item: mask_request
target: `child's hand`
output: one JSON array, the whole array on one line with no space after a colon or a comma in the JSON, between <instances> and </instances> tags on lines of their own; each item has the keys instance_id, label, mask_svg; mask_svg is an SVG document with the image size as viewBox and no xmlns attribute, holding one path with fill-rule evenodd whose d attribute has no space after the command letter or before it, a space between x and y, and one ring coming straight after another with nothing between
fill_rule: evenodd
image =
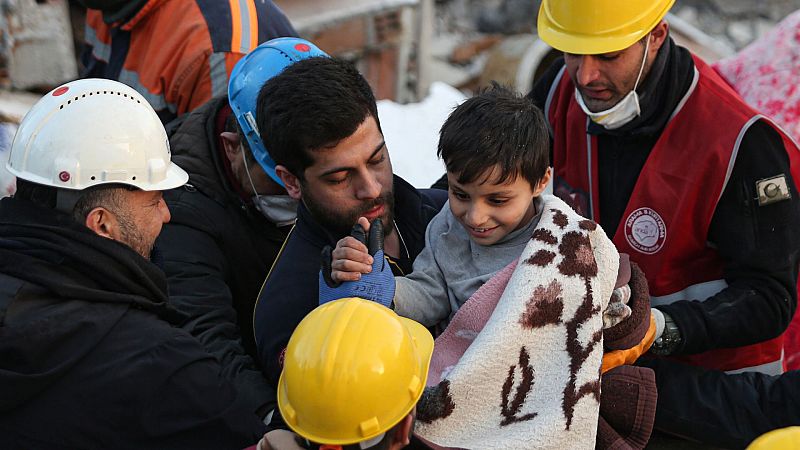
<instances>
[{"instance_id":1,"label":"child's hand","mask_svg":"<svg viewBox=\"0 0 800 450\"><path fill-rule=\"evenodd\" d=\"M373 257L369 254L368 249L365 244L355 237L348 236L339 240L335 248L331 253L331 279L335 282L339 283L345 281L357 281L361 279L361 274L365 274L372 271ZM362 217L357 222L364 230L365 234L369 232L370 224L366 218Z\"/></svg>"},{"instance_id":2,"label":"child's hand","mask_svg":"<svg viewBox=\"0 0 800 450\"><path fill-rule=\"evenodd\" d=\"M322 265L319 276L319 304L347 297L358 297L377 302L387 307L391 307L395 291L395 281L390 266L385 260L383 248L384 239L382 222L377 218L371 225L361 217L351 232L351 238L342 239L337 245L335 252L328 246L322 250ZM332 279L335 273L338 279ZM349 279L343 277L354 277Z\"/></svg>"}]
</instances>

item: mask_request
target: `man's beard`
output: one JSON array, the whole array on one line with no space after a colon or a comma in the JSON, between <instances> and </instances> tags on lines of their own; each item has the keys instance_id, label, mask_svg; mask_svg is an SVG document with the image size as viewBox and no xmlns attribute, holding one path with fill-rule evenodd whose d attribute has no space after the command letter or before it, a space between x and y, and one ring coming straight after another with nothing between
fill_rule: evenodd
<instances>
[{"instance_id":1,"label":"man's beard","mask_svg":"<svg viewBox=\"0 0 800 450\"><path fill-rule=\"evenodd\" d=\"M146 259L149 259L154 246L155 242L148 242L144 235L139 231L134 221L128 216L124 214L117 214L117 219L120 229L120 241L128 246L140 255Z\"/></svg>"},{"instance_id":2,"label":"man's beard","mask_svg":"<svg viewBox=\"0 0 800 450\"><path fill-rule=\"evenodd\" d=\"M392 225L393 219L394 199L393 190L382 193L380 197L362 204L356 209L349 211L343 211L333 208L318 201L312 195L303 195L303 202L317 222L338 238L349 235L353 227L364 213L380 205L385 207L384 215L380 217L383 223L384 229L384 237L389 235L395 230Z\"/></svg>"}]
</instances>

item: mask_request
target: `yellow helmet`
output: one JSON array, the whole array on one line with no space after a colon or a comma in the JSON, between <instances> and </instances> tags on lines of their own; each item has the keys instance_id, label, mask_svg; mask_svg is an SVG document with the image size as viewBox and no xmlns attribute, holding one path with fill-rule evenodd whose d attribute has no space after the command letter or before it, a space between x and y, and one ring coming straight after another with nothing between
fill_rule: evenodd
<instances>
[{"instance_id":1,"label":"yellow helmet","mask_svg":"<svg viewBox=\"0 0 800 450\"><path fill-rule=\"evenodd\" d=\"M641 39L657 25L673 5L675 0L626 0L622 3L618 0L543 0L540 7L537 24L539 37L554 48L567 53L588 55L613 52L625 49Z\"/></svg>"},{"instance_id":2,"label":"yellow helmet","mask_svg":"<svg viewBox=\"0 0 800 450\"><path fill-rule=\"evenodd\" d=\"M752 442L747 448L747 450L795 450L800 448L800 426L795 426L771 431L761 436Z\"/></svg>"},{"instance_id":3,"label":"yellow helmet","mask_svg":"<svg viewBox=\"0 0 800 450\"><path fill-rule=\"evenodd\" d=\"M320 305L302 320L289 340L284 360L284 368L278 383L278 405L285 421L294 432L315 443L333 445L348 445L375 438L393 427L411 412L424 390L433 346L433 338L423 326L411 320L399 317L391 310L377 303L357 298L346 298Z\"/></svg>"}]
</instances>

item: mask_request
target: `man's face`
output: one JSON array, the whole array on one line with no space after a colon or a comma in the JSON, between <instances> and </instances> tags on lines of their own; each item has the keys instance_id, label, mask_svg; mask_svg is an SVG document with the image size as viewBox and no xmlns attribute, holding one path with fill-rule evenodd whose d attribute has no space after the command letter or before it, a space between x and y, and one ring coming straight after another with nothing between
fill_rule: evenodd
<instances>
[{"instance_id":1,"label":"man's face","mask_svg":"<svg viewBox=\"0 0 800 450\"><path fill-rule=\"evenodd\" d=\"M143 257L149 259L152 249L164 223L169 222L170 218L169 210L160 191L124 191L125 210L116 212L115 215L119 225L120 234L116 239L127 245Z\"/></svg>"},{"instance_id":2,"label":"man's face","mask_svg":"<svg viewBox=\"0 0 800 450\"><path fill-rule=\"evenodd\" d=\"M385 225L386 234L391 233L394 201L392 167L383 137L373 117L368 116L352 135L342 140L331 147L313 151L314 164L304 170L304 179L300 181L300 193L302 200L317 221L338 236L347 235L360 216L366 217L370 222L380 217Z\"/></svg>"},{"instance_id":3,"label":"man's face","mask_svg":"<svg viewBox=\"0 0 800 450\"><path fill-rule=\"evenodd\" d=\"M587 107L593 112L601 112L613 107L634 88L642 63L645 50L644 42L638 42L621 51L596 55L583 55L564 53L567 72L579 91ZM642 74L642 81L646 78L652 61L648 61Z\"/></svg>"}]
</instances>

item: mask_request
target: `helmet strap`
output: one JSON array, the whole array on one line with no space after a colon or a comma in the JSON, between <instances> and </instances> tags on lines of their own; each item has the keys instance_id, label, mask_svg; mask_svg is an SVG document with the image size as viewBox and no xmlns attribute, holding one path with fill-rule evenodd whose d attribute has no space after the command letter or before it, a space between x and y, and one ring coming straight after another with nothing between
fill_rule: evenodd
<instances>
[{"instance_id":1,"label":"helmet strap","mask_svg":"<svg viewBox=\"0 0 800 450\"><path fill-rule=\"evenodd\" d=\"M633 91L636 91L640 82L643 71L646 64L646 60L649 49L649 43L650 33L648 33L646 37L646 44L639 72L634 86Z\"/></svg>"},{"instance_id":2,"label":"helmet strap","mask_svg":"<svg viewBox=\"0 0 800 450\"><path fill-rule=\"evenodd\" d=\"M239 148L242 153L243 162L245 169L246 174L250 185L257 200L260 197L256 189L249 171L248 163L246 162L247 158L244 147L240 140Z\"/></svg>"}]
</instances>

